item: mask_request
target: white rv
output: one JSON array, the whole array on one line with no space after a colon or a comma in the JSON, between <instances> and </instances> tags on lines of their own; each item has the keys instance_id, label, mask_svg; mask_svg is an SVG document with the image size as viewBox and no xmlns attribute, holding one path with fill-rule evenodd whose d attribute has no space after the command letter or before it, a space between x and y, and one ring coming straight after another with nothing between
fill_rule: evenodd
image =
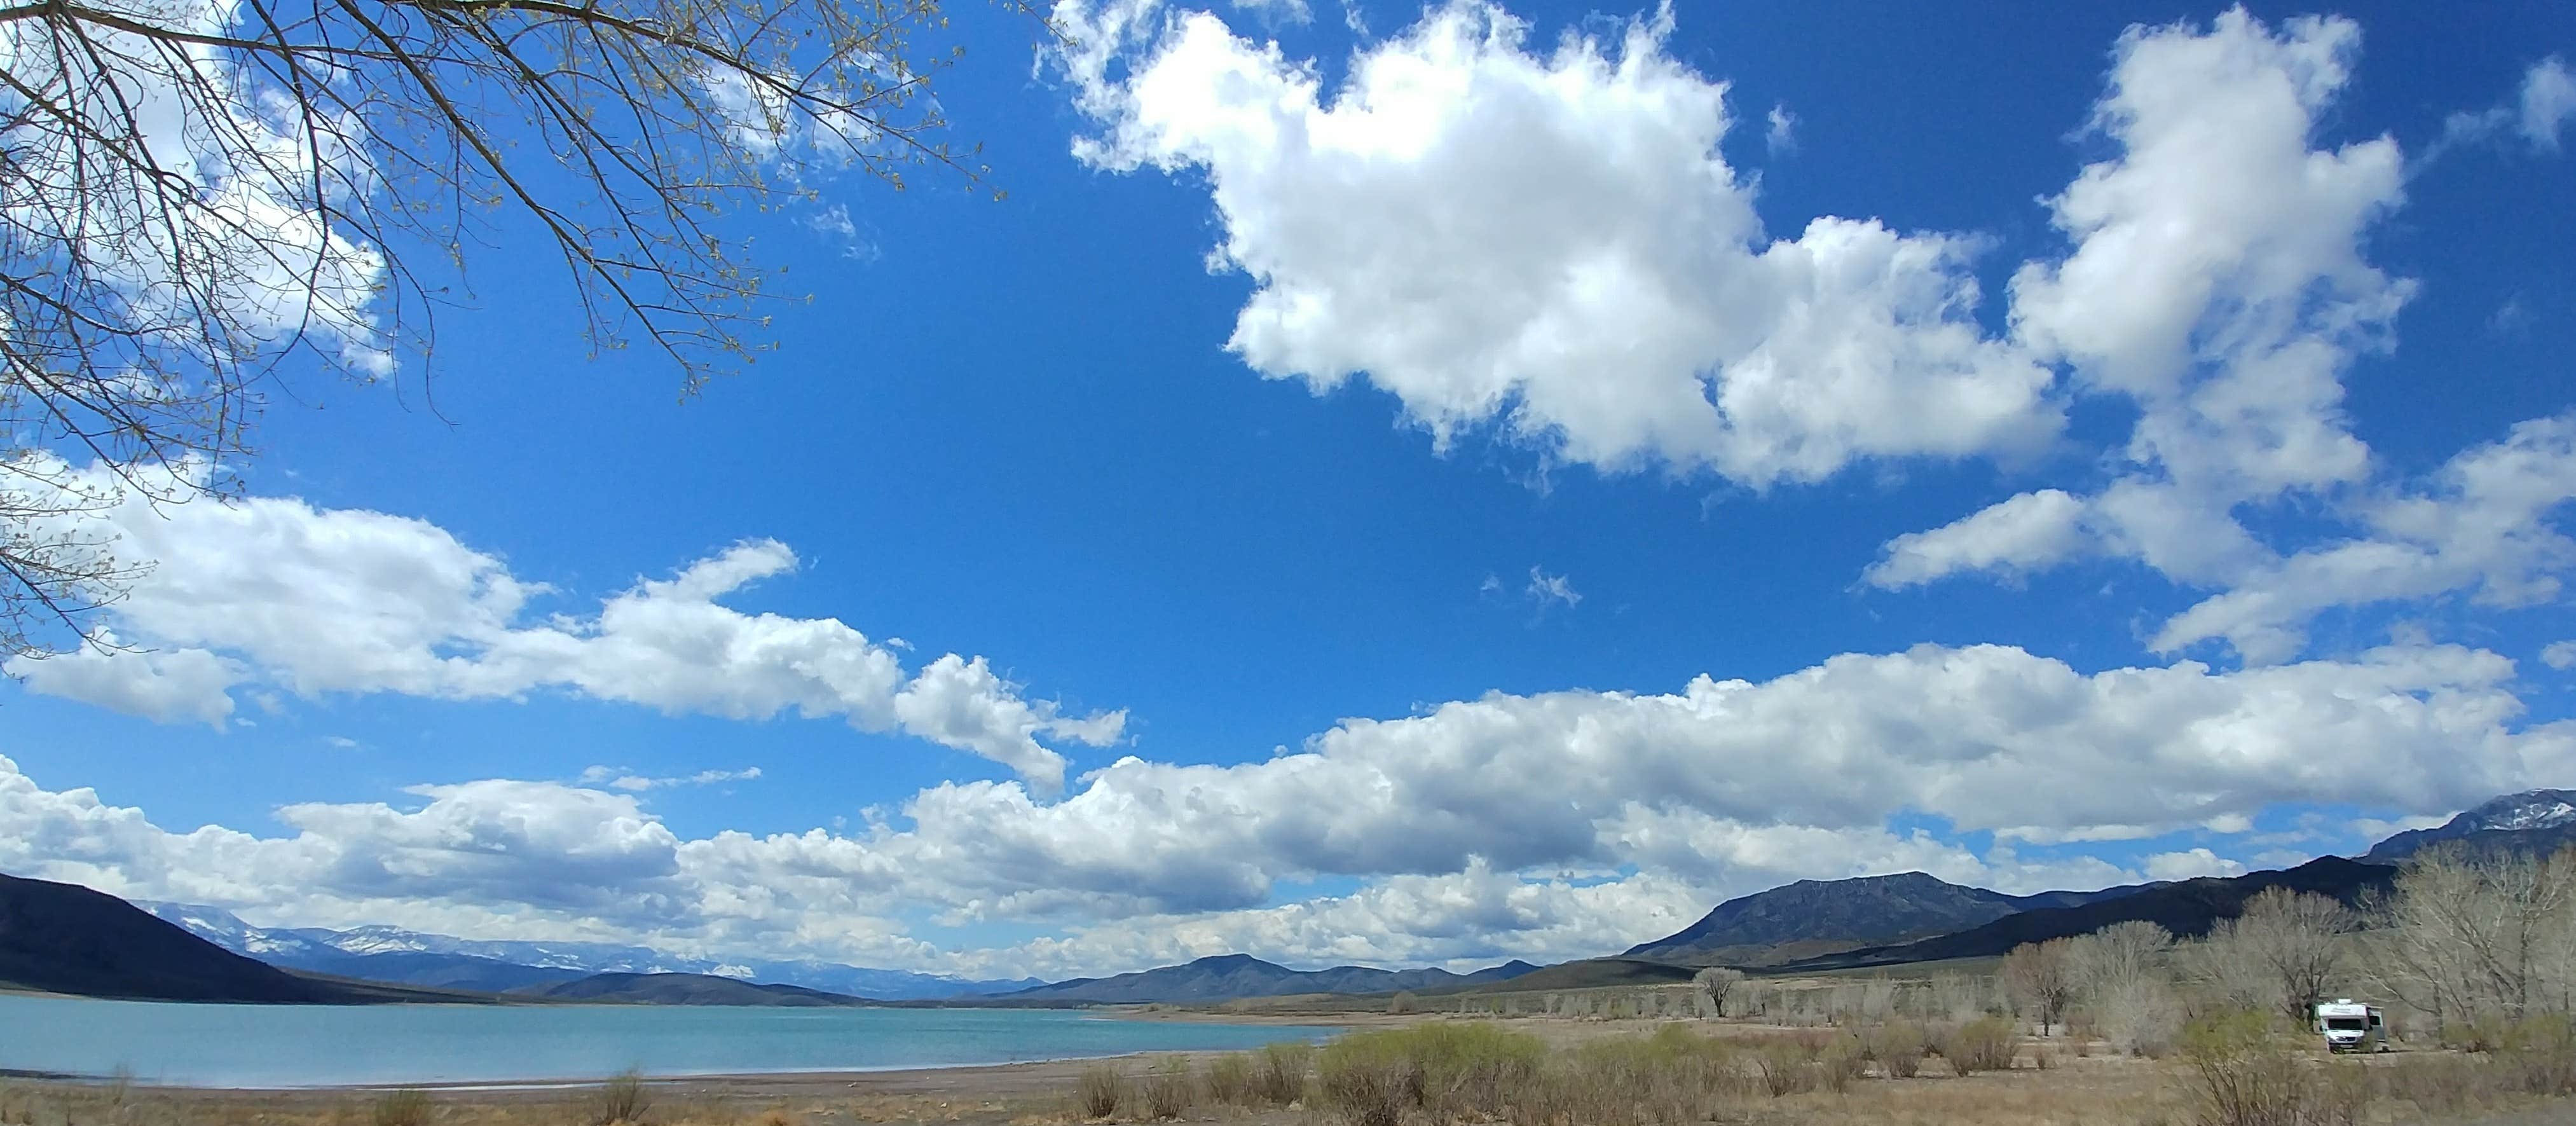
<instances>
[{"instance_id":1,"label":"white rv","mask_svg":"<svg viewBox=\"0 0 2576 1126\"><path fill-rule=\"evenodd\" d=\"M2324 1036L2330 1051L2387 1051L2387 1043L2382 1013L2377 1007L2354 1002L2348 998L2318 1003L2314 1010L2314 1031Z\"/></svg>"}]
</instances>

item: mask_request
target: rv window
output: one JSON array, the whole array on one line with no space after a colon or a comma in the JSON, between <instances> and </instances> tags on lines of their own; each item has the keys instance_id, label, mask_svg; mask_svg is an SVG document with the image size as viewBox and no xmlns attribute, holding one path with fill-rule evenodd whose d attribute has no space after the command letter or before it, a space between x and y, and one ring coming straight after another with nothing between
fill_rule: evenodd
<instances>
[{"instance_id":1,"label":"rv window","mask_svg":"<svg viewBox=\"0 0 2576 1126\"><path fill-rule=\"evenodd\" d=\"M2363 1018L2357 1017L2333 1017L2326 1020L2326 1026L2329 1030L2340 1031L2363 1031L2366 1026Z\"/></svg>"}]
</instances>

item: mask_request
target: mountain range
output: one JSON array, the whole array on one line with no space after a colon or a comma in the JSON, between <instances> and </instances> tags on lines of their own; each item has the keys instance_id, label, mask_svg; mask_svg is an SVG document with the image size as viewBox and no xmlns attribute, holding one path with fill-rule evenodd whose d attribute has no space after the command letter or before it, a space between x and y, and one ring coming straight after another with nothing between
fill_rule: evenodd
<instances>
[{"instance_id":1,"label":"mountain range","mask_svg":"<svg viewBox=\"0 0 2576 1126\"><path fill-rule=\"evenodd\" d=\"M209 943L118 898L78 885L0 875L0 985L36 991L101 997L207 1002L352 1004L415 1000L455 1000L457 995L296 974Z\"/></svg>"},{"instance_id":2,"label":"mountain range","mask_svg":"<svg viewBox=\"0 0 2576 1126\"><path fill-rule=\"evenodd\" d=\"M2240 914L2245 902L2264 889L2277 886L2303 893L2325 894L2351 904L2372 891L2389 888L2397 873L2396 867L2337 857L2322 857L2290 869L2256 872L2234 877L2201 877L2064 907L2044 907L2011 914L1959 932L1909 942L1812 957L1785 964L1788 969L1833 969L2003 955L2021 944L2090 933L2119 922L2140 920L2157 923L2180 938L2203 935L2219 920Z\"/></svg>"},{"instance_id":3,"label":"mountain range","mask_svg":"<svg viewBox=\"0 0 2576 1126\"><path fill-rule=\"evenodd\" d=\"M2542 789L2498 797L2461 813L2439 827L2400 832L2378 843L2361 858L2375 863L2397 863L2433 845L2453 844L2475 851L2499 849L2546 855L2576 842L2576 790Z\"/></svg>"},{"instance_id":4,"label":"mountain range","mask_svg":"<svg viewBox=\"0 0 2576 1126\"><path fill-rule=\"evenodd\" d=\"M1349 965L1314 971L1297 971L1242 954L1205 957L1185 964L1101 978L1074 979L1006 994L1008 1000L1102 1003L1196 1002L1301 994L1378 994L1405 991L1444 991L1515 978L1539 968L1517 960L1463 975L1435 968L1396 971Z\"/></svg>"},{"instance_id":5,"label":"mountain range","mask_svg":"<svg viewBox=\"0 0 2576 1126\"><path fill-rule=\"evenodd\" d=\"M1517 960L1470 973L1347 966L1299 971L1238 953L1108 977L1062 981L983 981L809 961L713 961L606 943L471 940L392 928L260 928L220 909L172 903L131 903L76 885L0 876L0 986L99 996L204 1001L355 1003L415 1000L797 1005L850 1005L870 1002L1036 1004L1207 1002L1301 994L1370 994L1552 989L1686 981L1698 967L1722 964L1786 973L1996 956L2022 943L2081 934L2130 919L2152 921L2183 937L2202 933L2265 888L2279 886L2355 902L2392 885L2402 861L2436 845L2545 854L2576 843L2576 790L2534 790L2489 800L2435 827L2396 833L2357 858L2325 857L2279 871L2019 896L1952 884L1921 872L1791 884L1725 901L1688 927L1617 955L1541 967Z\"/></svg>"},{"instance_id":6,"label":"mountain range","mask_svg":"<svg viewBox=\"0 0 2576 1126\"><path fill-rule=\"evenodd\" d=\"M561 982L528 986L510 991L515 995L571 1001L677 1005L703 1005L789 1007L846 1007L872 1004L867 999L782 984L763 984L710 975L683 973L603 973Z\"/></svg>"},{"instance_id":7,"label":"mountain range","mask_svg":"<svg viewBox=\"0 0 2576 1126\"><path fill-rule=\"evenodd\" d=\"M1624 956L1687 964L1772 965L1864 946L1887 944L1961 931L2028 910L2079 906L2161 886L2157 884L2126 885L2088 892L2056 891L2017 896L1949 883L1920 871L1828 881L1804 880L1723 902L1701 919L1673 935L1629 948Z\"/></svg>"},{"instance_id":8,"label":"mountain range","mask_svg":"<svg viewBox=\"0 0 2576 1126\"><path fill-rule=\"evenodd\" d=\"M136 905L227 950L279 966L338 976L443 988L506 993L600 974L694 974L795 986L824 993L889 1000L936 1000L1010 992L1045 983L1041 979L975 980L813 961L724 961L675 957L645 948L604 943L472 940L383 926L335 930L319 928L270 929L253 926L227 910L197 905L142 901Z\"/></svg>"}]
</instances>

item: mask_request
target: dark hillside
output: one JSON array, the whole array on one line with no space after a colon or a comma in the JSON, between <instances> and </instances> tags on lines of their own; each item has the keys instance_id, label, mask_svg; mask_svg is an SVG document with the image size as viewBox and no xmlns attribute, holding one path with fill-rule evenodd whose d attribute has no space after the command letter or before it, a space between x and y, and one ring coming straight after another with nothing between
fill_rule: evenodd
<instances>
[{"instance_id":1,"label":"dark hillside","mask_svg":"<svg viewBox=\"0 0 2576 1126\"><path fill-rule=\"evenodd\" d=\"M210 1002L289 1003L342 1003L380 999L337 984L302 978L220 948L115 897L80 886L0 875L0 983L29 990L110 998Z\"/></svg>"},{"instance_id":2,"label":"dark hillside","mask_svg":"<svg viewBox=\"0 0 2576 1126\"><path fill-rule=\"evenodd\" d=\"M2183 938L2205 934L2217 920L2239 914L2246 900L2268 887L2281 886L2300 892L2323 894L2351 903L2373 890L2385 890L2394 879L2396 868L2335 857L2324 857L2287 870L2255 872L2231 878L2207 877L2189 880L2077 906L2025 911L1956 933L1903 944L1879 946L1802 960L1783 969L1826 969L2002 955L2020 944L2088 933L2119 922L2138 920L2154 922Z\"/></svg>"}]
</instances>

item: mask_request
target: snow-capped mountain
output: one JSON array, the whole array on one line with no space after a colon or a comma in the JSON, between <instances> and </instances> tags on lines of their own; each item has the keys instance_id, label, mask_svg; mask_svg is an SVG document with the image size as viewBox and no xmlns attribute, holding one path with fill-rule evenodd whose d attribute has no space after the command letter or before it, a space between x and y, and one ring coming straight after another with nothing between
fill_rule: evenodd
<instances>
[{"instance_id":1,"label":"snow-capped mountain","mask_svg":"<svg viewBox=\"0 0 2576 1126\"><path fill-rule=\"evenodd\" d=\"M2538 789L2497 797L2465 811L2438 827L2400 832L2373 846L2361 859L2392 864L2431 846L2456 841L2475 848L2508 848L2518 851L2547 853L2576 842L2576 790Z\"/></svg>"},{"instance_id":2,"label":"snow-capped mountain","mask_svg":"<svg viewBox=\"0 0 2576 1126\"><path fill-rule=\"evenodd\" d=\"M496 991L602 973L697 973L889 1000L935 999L1009 992L1045 983L1039 979L982 981L813 961L714 960L675 957L646 948L605 943L472 940L378 925L341 930L259 928L220 908L139 900L136 905L217 945L280 966L342 976L411 984Z\"/></svg>"}]
</instances>

